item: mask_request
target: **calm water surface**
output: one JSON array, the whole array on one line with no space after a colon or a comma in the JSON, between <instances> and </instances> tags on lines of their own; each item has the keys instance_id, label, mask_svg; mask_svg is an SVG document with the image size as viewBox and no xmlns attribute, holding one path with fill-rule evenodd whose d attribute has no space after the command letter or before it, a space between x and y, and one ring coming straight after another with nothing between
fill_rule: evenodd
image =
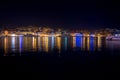
<instances>
[{"instance_id":1,"label":"calm water surface","mask_svg":"<svg viewBox=\"0 0 120 80\"><path fill-rule=\"evenodd\" d=\"M107 50L112 52L116 51L120 51L120 41L106 41L104 37L95 37L97 38L91 37L3 37L1 38L0 39L0 49L3 54L4 52L4 55L9 55L9 53L17 53L17 55L22 55L22 53L27 52L35 52L39 53L43 52L50 53L61 53L67 51L80 51L78 52L85 51L103 51Z\"/></svg>"},{"instance_id":2,"label":"calm water surface","mask_svg":"<svg viewBox=\"0 0 120 80\"><path fill-rule=\"evenodd\" d=\"M100 78L102 73L103 79L105 74L113 74L116 72L120 72L120 47L120 41L106 41L104 37L95 37L97 38L91 37L72 37L66 36L68 37L1 37L0 40L0 55L5 56L17 56L8 58L4 57L0 58L1 59L0 62L3 72L7 71L13 72L13 70L20 72L22 71L25 72L25 71L30 72L35 72L48 73L49 76L52 73L56 73L61 75L60 73L68 74L71 73L71 74L80 73L86 76L86 74L90 75L90 77L93 76L91 77L100 76L95 78ZM23 56L21 55L26 55L28 56ZM97 79L96 79L94 80L99 80ZM100 75L95 75L98 74ZM32 57L31 55L32 53Z\"/></svg>"}]
</instances>

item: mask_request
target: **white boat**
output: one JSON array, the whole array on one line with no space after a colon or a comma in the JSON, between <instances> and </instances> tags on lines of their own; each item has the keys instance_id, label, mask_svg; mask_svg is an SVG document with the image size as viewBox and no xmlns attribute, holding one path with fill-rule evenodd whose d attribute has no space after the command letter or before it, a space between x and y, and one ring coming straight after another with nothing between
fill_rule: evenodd
<instances>
[{"instance_id":1,"label":"white boat","mask_svg":"<svg viewBox=\"0 0 120 80\"><path fill-rule=\"evenodd\" d=\"M106 37L106 40L114 40L112 41L119 40L120 42L120 36L110 36Z\"/></svg>"}]
</instances>

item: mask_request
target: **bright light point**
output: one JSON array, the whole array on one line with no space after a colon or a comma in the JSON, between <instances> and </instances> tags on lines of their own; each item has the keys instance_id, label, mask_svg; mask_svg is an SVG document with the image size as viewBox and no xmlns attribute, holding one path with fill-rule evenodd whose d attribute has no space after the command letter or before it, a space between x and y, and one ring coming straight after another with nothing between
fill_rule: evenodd
<instances>
[{"instance_id":1,"label":"bright light point","mask_svg":"<svg viewBox=\"0 0 120 80\"><path fill-rule=\"evenodd\" d=\"M10 35L13 36L17 36L14 34Z\"/></svg>"}]
</instances>

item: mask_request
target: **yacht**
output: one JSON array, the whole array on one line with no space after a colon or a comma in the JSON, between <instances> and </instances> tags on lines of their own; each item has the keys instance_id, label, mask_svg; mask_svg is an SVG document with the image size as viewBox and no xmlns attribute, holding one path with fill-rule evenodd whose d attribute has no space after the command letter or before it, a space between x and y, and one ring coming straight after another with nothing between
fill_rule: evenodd
<instances>
[{"instance_id":1,"label":"yacht","mask_svg":"<svg viewBox=\"0 0 120 80\"><path fill-rule=\"evenodd\" d=\"M112 36L108 36L107 35L106 40L114 40L112 41L116 40L119 40L120 42L120 35L116 35Z\"/></svg>"}]
</instances>

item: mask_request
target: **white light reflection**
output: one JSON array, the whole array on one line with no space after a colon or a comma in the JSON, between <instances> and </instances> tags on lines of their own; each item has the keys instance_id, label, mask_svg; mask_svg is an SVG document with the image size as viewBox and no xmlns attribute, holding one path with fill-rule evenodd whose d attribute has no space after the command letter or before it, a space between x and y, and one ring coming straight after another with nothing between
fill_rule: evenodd
<instances>
[{"instance_id":1,"label":"white light reflection","mask_svg":"<svg viewBox=\"0 0 120 80\"><path fill-rule=\"evenodd\" d=\"M15 38L16 37L12 36L12 51L15 51Z\"/></svg>"},{"instance_id":2,"label":"white light reflection","mask_svg":"<svg viewBox=\"0 0 120 80\"><path fill-rule=\"evenodd\" d=\"M52 46L51 47L53 51L54 48L54 36L52 36Z\"/></svg>"},{"instance_id":3,"label":"white light reflection","mask_svg":"<svg viewBox=\"0 0 120 80\"><path fill-rule=\"evenodd\" d=\"M67 37L65 37L65 50L67 50Z\"/></svg>"},{"instance_id":4,"label":"white light reflection","mask_svg":"<svg viewBox=\"0 0 120 80\"><path fill-rule=\"evenodd\" d=\"M33 45L33 50L36 50L36 38L34 36L32 39L32 44L33 42L32 47Z\"/></svg>"}]
</instances>

